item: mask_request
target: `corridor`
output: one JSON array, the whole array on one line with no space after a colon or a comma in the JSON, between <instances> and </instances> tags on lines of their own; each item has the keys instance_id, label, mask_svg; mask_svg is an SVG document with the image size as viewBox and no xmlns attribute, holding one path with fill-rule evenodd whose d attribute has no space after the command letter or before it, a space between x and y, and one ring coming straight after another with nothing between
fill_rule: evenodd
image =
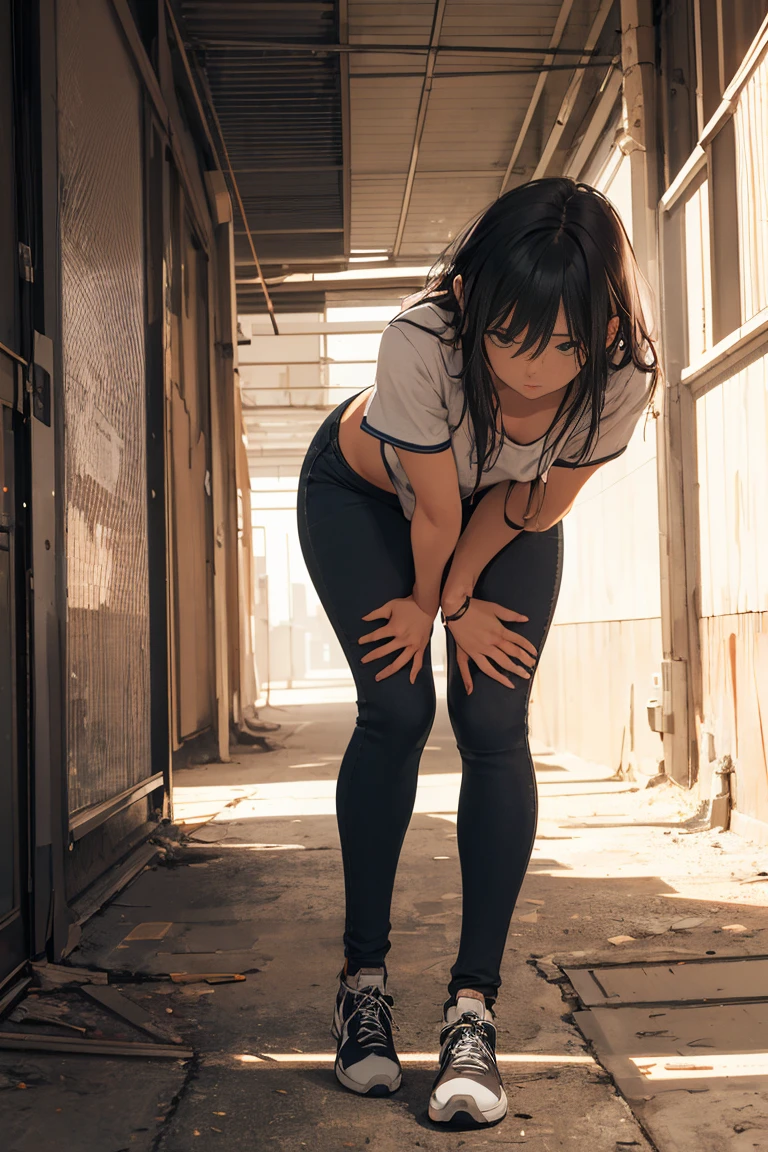
<instances>
[{"instance_id":1,"label":"corridor","mask_svg":"<svg viewBox=\"0 0 768 1152\"><path fill-rule=\"evenodd\" d=\"M404 1072L403 1090L389 1100L358 1100L334 1080L329 1028L340 956L343 886L333 803L334 776L355 714L350 702L275 707L268 714L283 725L278 745L269 752L240 752L229 765L209 764L178 774L175 793L180 840L89 922L67 965L108 974L112 986L145 1011L154 1025L195 1050L192 1061L152 1061L12 1053L0 1055L0 1122L14 1152L52 1144L72 1152L239 1150L399 1152L403 1149L522 1147L548 1152L558 1149L660 1149L690 1152L767 1147L768 1107L760 1090L732 1091L724 1080L674 1085L679 1090L661 1093L653 1083L628 1108L573 1022L574 993L556 966L667 961L672 965L701 956L735 957L764 954L768 855L730 833L712 832L694 805L670 783L650 788L612 779L598 766L538 748L536 761L542 811L533 859L508 940L498 1012L500 1064L510 1099L509 1118L499 1129L445 1133L426 1118L426 1102L435 1067L441 1004L458 937L460 890L455 830L459 766L444 708L440 710L425 753L416 810L405 844L394 900L390 971ZM69 1023L93 1025L93 1008L75 987L39 994L38 1005L65 1004ZM245 975L236 983L174 983L168 975L175 971ZM124 1022L119 1031L136 1041L142 1037Z\"/></svg>"},{"instance_id":2,"label":"corridor","mask_svg":"<svg viewBox=\"0 0 768 1152\"><path fill-rule=\"evenodd\" d=\"M536 1152L768 1152L768 137L768 0L0 0L0 1152L246 1152L383 1152L525 1146ZM479 1130L433 1125L427 1113L449 970L457 951L462 898L456 831L461 764L445 709L446 647L435 604L481 636L481 583L502 553L510 564L494 595L514 611L527 586L545 644L531 687L529 724L540 802L537 839L507 940L497 1012L499 1067L511 1104L505 1121ZM339 764L355 720L355 687L332 621L331 585L346 610L375 576L406 578L396 600L431 640L439 700L395 888L390 975L404 1085L390 1099L354 1097L335 1080L331 1020L340 964L345 891L334 801ZM478 741L515 725L510 741L473 751L486 784L472 875L473 943L497 934L530 843L507 832L518 813L530 832L534 794L505 758L524 757L523 711L491 701ZM360 456L326 445L333 491L386 499L390 518L343 522L333 503L299 531L303 462L319 428L347 400ZM427 359L387 360L394 324L424 293L452 319L455 372L427 334ZM431 512L416 475L429 456L480 523L507 482L502 517L456 542L457 499ZM510 347L545 314L553 326L564 313L568 340L519 361ZM501 631L470 659L477 680L506 648L520 652ZM415 751L400 701L376 735ZM446 587L493 539L495 551L469 575L455 616ZM543 207L552 279L531 259ZM498 436L499 460L475 460L484 429ZM542 503L510 519L507 514L527 484ZM483 920L486 852L500 862ZM392 827L370 801L364 815L374 833ZM432 598L415 594L430 564Z\"/></svg>"}]
</instances>

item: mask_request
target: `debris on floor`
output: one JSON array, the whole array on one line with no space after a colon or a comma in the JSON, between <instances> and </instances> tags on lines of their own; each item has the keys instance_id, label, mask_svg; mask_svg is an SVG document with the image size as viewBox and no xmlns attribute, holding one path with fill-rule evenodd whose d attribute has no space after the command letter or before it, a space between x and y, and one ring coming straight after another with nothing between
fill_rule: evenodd
<instances>
[{"instance_id":1,"label":"debris on floor","mask_svg":"<svg viewBox=\"0 0 768 1152\"><path fill-rule=\"evenodd\" d=\"M700 1152L701 1147L726 1148L724 1132L740 1131L738 1111L753 1106L768 1113L768 1056L765 1039L768 1023L768 956L735 959L707 958L625 966L566 967L562 973L583 1006L572 1014L576 1025L658 1146L669 1152ZM710 1133L714 1143L702 1143L702 1126ZM765 1143L744 1146L763 1148Z\"/></svg>"}]
</instances>

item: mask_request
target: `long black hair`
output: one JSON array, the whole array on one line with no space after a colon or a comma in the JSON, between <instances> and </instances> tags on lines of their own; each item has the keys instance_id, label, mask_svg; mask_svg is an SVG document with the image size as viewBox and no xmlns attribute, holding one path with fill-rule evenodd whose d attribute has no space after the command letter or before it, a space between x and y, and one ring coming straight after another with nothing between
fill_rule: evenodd
<instances>
[{"instance_id":1,"label":"long black hair","mask_svg":"<svg viewBox=\"0 0 768 1152\"><path fill-rule=\"evenodd\" d=\"M425 290L414 303L432 302L451 317L443 338L462 348L464 407L460 422L468 412L472 428L477 471L475 491L483 473L494 465L504 441L499 395L493 380L483 337L489 333L504 344L525 336L516 354L540 355L551 339L562 302L570 338L580 350L581 368L567 391L542 447L542 459L555 438L559 443L577 428L586 433L576 462L586 461L597 438L609 373L633 362L639 370L654 374L649 391L651 403L660 374L653 338L639 298L640 275L631 245L618 213L604 195L590 186L567 178L545 178L524 184L504 194L463 230L432 269ZM619 318L615 339L606 347L606 332L612 316ZM461 276L463 288L460 300L453 289L456 276Z\"/></svg>"}]
</instances>

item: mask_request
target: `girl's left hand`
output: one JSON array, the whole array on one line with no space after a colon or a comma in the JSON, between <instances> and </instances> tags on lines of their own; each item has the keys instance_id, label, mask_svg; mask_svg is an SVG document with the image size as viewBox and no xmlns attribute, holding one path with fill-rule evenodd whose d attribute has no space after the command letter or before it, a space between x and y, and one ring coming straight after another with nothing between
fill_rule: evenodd
<instances>
[{"instance_id":1,"label":"girl's left hand","mask_svg":"<svg viewBox=\"0 0 768 1152\"><path fill-rule=\"evenodd\" d=\"M526 637L506 627L504 622L526 622L528 617L496 603L472 598L469 609L456 621L447 623L455 641L457 665L467 694L471 695L473 687L469 664L470 658L489 677L510 688L516 687L500 668L526 679L531 679L531 670L535 667L537 650Z\"/></svg>"},{"instance_id":2,"label":"girl's left hand","mask_svg":"<svg viewBox=\"0 0 768 1152\"><path fill-rule=\"evenodd\" d=\"M409 679L413 684L423 664L424 651L430 639L433 621L417 604L412 596L391 600L362 618L365 622L385 618L388 623L359 638L360 644L389 639L389 643L382 644L367 653L362 659L361 663L368 663L402 649L401 654L389 665L375 675L376 682L395 674L411 660L413 661Z\"/></svg>"}]
</instances>

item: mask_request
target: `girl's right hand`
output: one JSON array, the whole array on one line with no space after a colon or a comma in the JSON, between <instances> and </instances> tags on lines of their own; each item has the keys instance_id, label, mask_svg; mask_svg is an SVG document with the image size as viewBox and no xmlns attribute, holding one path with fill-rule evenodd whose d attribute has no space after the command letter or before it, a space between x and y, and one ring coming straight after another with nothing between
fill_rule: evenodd
<instances>
[{"instance_id":1,"label":"girl's right hand","mask_svg":"<svg viewBox=\"0 0 768 1152\"><path fill-rule=\"evenodd\" d=\"M384 618L388 623L359 638L360 645L382 640L389 641L369 651L362 659L361 663L367 663L399 651L400 655L375 676L377 681L387 678L412 661L409 679L413 684L423 664L424 652L431 636L433 619L419 607L413 596L391 600L363 617L364 622Z\"/></svg>"},{"instance_id":2,"label":"girl's right hand","mask_svg":"<svg viewBox=\"0 0 768 1152\"><path fill-rule=\"evenodd\" d=\"M532 669L536 662L537 650L530 641L520 634L506 627L502 621L515 622L526 622L528 617L498 604L473 598L467 611L457 620L447 624L457 644L457 662L467 694L471 694L473 689L468 659L473 660L485 674L510 688L516 687L494 664L526 679L530 679Z\"/></svg>"}]
</instances>

